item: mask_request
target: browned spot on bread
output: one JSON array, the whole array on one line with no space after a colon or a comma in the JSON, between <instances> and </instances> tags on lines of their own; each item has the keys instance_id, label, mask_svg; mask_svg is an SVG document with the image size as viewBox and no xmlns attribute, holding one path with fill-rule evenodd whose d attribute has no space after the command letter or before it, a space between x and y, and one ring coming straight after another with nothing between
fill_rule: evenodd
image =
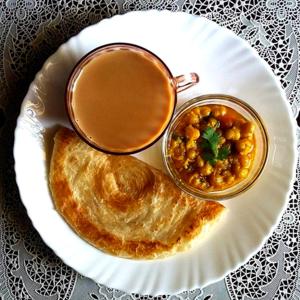
<instances>
[{"instance_id":1,"label":"browned spot on bread","mask_svg":"<svg viewBox=\"0 0 300 300\"><path fill-rule=\"evenodd\" d=\"M104 167L98 170L94 179L94 185L99 195L106 203L109 206L113 209L119 210L124 212L130 210L135 210L139 206L143 205L144 199L147 199L146 195L152 191L155 180L153 172L145 165L141 165L137 168L135 163L135 159L131 157L119 157L110 156L105 163ZM131 173L128 173L128 169L130 169ZM135 176L130 175L134 172ZM122 159L122 163L120 163L120 158Z\"/></svg>"}]
</instances>

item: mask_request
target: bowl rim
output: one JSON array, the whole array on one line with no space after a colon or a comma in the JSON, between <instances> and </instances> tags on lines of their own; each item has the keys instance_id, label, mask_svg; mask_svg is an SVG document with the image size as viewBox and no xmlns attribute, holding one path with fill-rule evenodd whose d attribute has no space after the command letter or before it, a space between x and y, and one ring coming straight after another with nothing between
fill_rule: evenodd
<instances>
[{"instance_id":1,"label":"bowl rim","mask_svg":"<svg viewBox=\"0 0 300 300\"><path fill-rule=\"evenodd\" d=\"M269 136L265 125L262 119L255 109L246 102L237 97L226 94L220 94L206 94L195 97L187 101L178 108L177 109L163 137L162 146L162 156L164 165L169 175L180 189L192 196L202 200L213 201L221 201L233 198L245 192L252 187L257 180L262 174L269 157ZM187 183L185 183L178 177L176 172L170 167L169 158L170 157L167 152L168 148L168 142L172 127L177 120L191 107L197 102L201 107L201 101L207 100L225 100L234 103L252 115L259 125L259 129L262 135L264 147L263 148L262 163L249 181L236 190L226 193L226 191L235 186L235 185L223 190L206 192L198 190L189 186ZM243 183L243 180L237 183ZM208 105L207 103L202 105ZM220 194L222 191L224 194Z\"/></svg>"}]
</instances>

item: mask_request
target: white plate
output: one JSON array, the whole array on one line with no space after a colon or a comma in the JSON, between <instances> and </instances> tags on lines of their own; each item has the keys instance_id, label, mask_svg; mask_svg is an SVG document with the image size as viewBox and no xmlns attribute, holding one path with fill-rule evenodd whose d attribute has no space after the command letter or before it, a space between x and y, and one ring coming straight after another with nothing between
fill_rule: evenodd
<instances>
[{"instance_id":1,"label":"white plate","mask_svg":"<svg viewBox=\"0 0 300 300\"><path fill-rule=\"evenodd\" d=\"M114 17L87 28L64 44L47 60L31 85L23 103L16 130L14 151L16 176L22 200L34 225L44 240L64 262L82 274L91 278L100 283L129 292L134 292L153 295L171 293L204 286L220 278L244 262L259 249L276 224L286 203L291 186L296 163L295 128L287 101L279 83L273 75L269 67L247 43L229 31L204 18L182 13L148 11L146 12L134 12ZM163 260L149 261L135 261L111 256L103 253L79 238L55 211L48 187L48 170L53 132L58 124L69 126L64 109L64 90L67 78L76 61L93 48L110 42L128 42L140 45L154 52L163 59L175 75L193 71L201 75L201 84L180 95L179 104L191 97L207 93L221 93L233 95L246 101L255 108L265 122L270 137L270 149L269 158L262 177L250 190L238 197L222 203L229 209L229 213L203 241L188 251ZM157 167L161 167L159 143L138 156Z\"/></svg>"}]
</instances>

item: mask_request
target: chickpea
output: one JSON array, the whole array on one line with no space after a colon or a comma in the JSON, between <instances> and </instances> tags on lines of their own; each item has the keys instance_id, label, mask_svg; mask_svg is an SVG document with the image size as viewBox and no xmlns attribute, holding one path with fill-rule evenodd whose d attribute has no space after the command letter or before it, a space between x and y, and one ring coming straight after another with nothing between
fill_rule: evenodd
<instances>
[{"instance_id":1,"label":"chickpea","mask_svg":"<svg viewBox=\"0 0 300 300\"><path fill-rule=\"evenodd\" d=\"M211 112L211 109L209 107L205 106L201 107L200 108L200 116L205 117L209 116Z\"/></svg>"},{"instance_id":2,"label":"chickpea","mask_svg":"<svg viewBox=\"0 0 300 300\"><path fill-rule=\"evenodd\" d=\"M240 170L238 175L240 178L244 178L247 177L249 170L245 168L244 168Z\"/></svg>"},{"instance_id":3,"label":"chickpea","mask_svg":"<svg viewBox=\"0 0 300 300\"><path fill-rule=\"evenodd\" d=\"M192 149L196 149L197 147L196 141L194 140L188 140L186 144L186 148L187 150Z\"/></svg>"},{"instance_id":4,"label":"chickpea","mask_svg":"<svg viewBox=\"0 0 300 300\"><path fill-rule=\"evenodd\" d=\"M208 182L204 181L206 182L201 182L201 180L199 185L197 185L197 189L198 188L201 190L205 190L209 187Z\"/></svg>"},{"instance_id":5,"label":"chickpea","mask_svg":"<svg viewBox=\"0 0 300 300\"><path fill-rule=\"evenodd\" d=\"M251 159L247 156L243 155L239 155L239 161L242 167L245 168L249 168L251 165Z\"/></svg>"},{"instance_id":6,"label":"chickpea","mask_svg":"<svg viewBox=\"0 0 300 300\"><path fill-rule=\"evenodd\" d=\"M239 128L238 128L234 126L231 128L226 130L225 133L225 138L229 140L239 140L241 136Z\"/></svg>"},{"instance_id":7,"label":"chickpea","mask_svg":"<svg viewBox=\"0 0 300 300\"><path fill-rule=\"evenodd\" d=\"M189 184L190 184L195 187L201 190L204 190L208 188L209 187L208 182L203 179L198 173L193 173L189 178L188 180Z\"/></svg>"},{"instance_id":8,"label":"chickpea","mask_svg":"<svg viewBox=\"0 0 300 300\"><path fill-rule=\"evenodd\" d=\"M182 141L182 140L178 138L179 139L174 140L173 138L171 141L170 147L173 148L180 146L179 145Z\"/></svg>"},{"instance_id":9,"label":"chickpea","mask_svg":"<svg viewBox=\"0 0 300 300\"><path fill-rule=\"evenodd\" d=\"M247 121L243 119L238 119L234 121L234 126L238 127L242 127L243 124L247 123Z\"/></svg>"},{"instance_id":10,"label":"chickpea","mask_svg":"<svg viewBox=\"0 0 300 300\"><path fill-rule=\"evenodd\" d=\"M226 183L228 184L232 184L233 183L235 179L234 176L231 175L231 176L226 177Z\"/></svg>"},{"instance_id":11,"label":"chickpea","mask_svg":"<svg viewBox=\"0 0 300 300\"><path fill-rule=\"evenodd\" d=\"M246 139L240 139L242 140L238 140L235 145L238 152L242 155L246 155L252 151L254 147L253 143L250 140Z\"/></svg>"},{"instance_id":12,"label":"chickpea","mask_svg":"<svg viewBox=\"0 0 300 300\"><path fill-rule=\"evenodd\" d=\"M200 114L200 107L197 107L193 109L192 112L193 113L199 116Z\"/></svg>"},{"instance_id":13,"label":"chickpea","mask_svg":"<svg viewBox=\"0 0 300 300\"><path fill-rule=\"evenodd\" d=\"M217 106L213 107L212 111L212 115L215 117L223 116L225 115L227 111L226 107L222 106Z\"/></svg>"},{"instance_id":14,"label":"chickpea","mask_svg":"<svg viewBox=\"0 0 300 300\"><path fill-rule=\"evenodd\" d=\"M197 158L197 163L198 167L201 167L199 168L203 167L205 163L203 159L199 156Z\"/></svg>"},{"instance_id":15,"label":"chickpea","mask_svg":"<svg viewBox=\"0 0 300 300\"><path fill-rule=\"evenodd\" d=\"M175 159L180 159L178 158L183 157L185 156L185 152L186 152L185 148L183 144L180 144L180 145L172 149L171 149Z\"/></svg>"},{"instance_id":16,"label":"chickpea","mask_svg":"<svg viewBox=\"0 0 300 300\"><path fill-rule=\"evenodd\" d=\"M199 123L199 116L192 111L192 112L189 113L187 117L187 122L190 124L194 125L198 123Z\"/></svg>"},{"instance_id":17,"label":"chickpea","mask_svg":"<svg viewBox=\"0 0 300 300\"><path fill-rule=\"evenodd\" d=\"M188 169L189 167L190 160L188 159L185 160L183 165L184 169Z\"/></svg>"},{"instance_id":18,"label":"chickpea","mask_svg":"<svg viewBox=\"0 0 300 300\"><path fill-rule=\"evenodd\" d=\"M187 151L187 155L188 159L193 160L195 159L197 155L197 151L194 149L190 149Z\"/></svg>"},{"instance_id":19,"label":"chickpea","mask_svg":"<svg viewBox=\"0 0 300 300\"><path fill-rule=\"evenodd\" d=\"M221 186L222 185L224 181L223 182L223 177L220 175L213 175L215 176L211 176L210 181L211 181L211 185L217 186Z\"/></svg>"},{"instance_id":20,"label":"chickpea","mask_svg":"<svg viewBox=\"0 0 300 300\"><path fill-rule=\"evenodd\" d=\"M174 154L173 160L180 161L184 161L185 160L185 156L184 155L180 155L176 156Z\"/></svg>"},{"instance_id":21,"label":"chickpea","mask_svg":"<svg viewBox=\"0 0 300 300\"><path fill-rule=\"evenodd\" d=\"M188 179L188 183L194 185L196 185L200 183L200 178L199 174L195 172L196 173L191 174Z\"/></svg>"},{"instance_id":22,"label":"chickpea","mask_svg":"<svg viewBox=\"0 0 300 300\"><path fill-rule=\"evenodd\" d=\"M228 170L226 170L222 172L221 175L222 175L225 182L230 184L231 183L234 181L234 177L230 171Z\"/></svg>"},{"instance_id":23,"label":"chickpea","mask_svg":"<svg viewBox=\"0 0 300 300\"><path fill-rule=\"evenodd\" d=\"M241 134L243 138L252 138L253 135L255 130L255 125L251 122L246 122L246 123L242 125L241 130Z\"/></svg>"},{"instance_id":24,"label":"chickpea","mask_svg":"<svg viewBox=\"0 0 300 300\"><path fill-rule=\"evenodd\" d=\"M185 136L188 138L192 140L197 140L200 136L200 131L192 126L193 125L188 125L185 130Z\"/></svg>"},{"instance_id":25,"label":"chickpea","mask_svg":"<svg viewBox=\"0 0 300 300\"><path fill-rule=\"evenodd\" d=\"M232 170L237 177L240 171L241 167L241 166L239 162L237 162L233 164Z\"/></svg>"},{"instance_id":26,"label":"chickpea","mask_svg":"<svg viewBox=\"0 0 300 300\"><path fill-rule=\"evenodd\" d=\"M219 123L216 119L211 117L212 118L209 118L207 125L210 127L220 127L218 126L219 124Z\"/></svg>"},{"instance_id":27,"label":"chickpea","mask_svg":"<svg viewBox=\"0 0 300 300\"><path fill-rule=\"evenodd\" d=\"M225 177L231 176L231 172L228 170L224 170L226 171L222 171L221 174L224 178Z\"/></svg>"},{"instance_id":28,"label":"chickpea","mask_svg":"<svg viewBox=\"0 0 300 300\"><path fill-rule=\"evenodd\" d=\"M222 135L219 140L219 144L222 145L226 142L226 140Z\"/></svg>"},{"instance_id":29,"label":"chickpea","mask_svg":"<svg viewBox=\"0 0 300 300\"><path fill-rule=\"evenodd\" d=\"M218 160L216 164L216 167L221 170L225 170L228 169L229 163L228 159L223 159L225 160Z\"/></svg>"},{"instance_id":30,"label":"chickpea","mask_svg":"<svg viewBox=\"0 0 300 300\"><path fill-rule=\"evenodd\" d=\"M204 166L200 168L200 174L204 176L208 176L209 175L213 172L213 168L207 161Z\"/></svg>"}]
</instances>

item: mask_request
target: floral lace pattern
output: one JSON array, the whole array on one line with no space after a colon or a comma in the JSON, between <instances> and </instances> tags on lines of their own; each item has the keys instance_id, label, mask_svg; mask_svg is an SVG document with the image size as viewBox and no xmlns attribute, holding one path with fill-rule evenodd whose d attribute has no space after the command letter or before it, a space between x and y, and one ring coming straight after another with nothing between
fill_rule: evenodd
<instances>
[{"instance_id":1,"label":"floral lace pattern","mask_svg":"<svg viewBox=\"0 0 300 300\"><path fill-rule=\"evenodd\" d=\"M0 127L0 146L0 187L0 299L140 299L151 299L151 296L130 295L95 283L81 276L63 263L41 240L32 225L21 202L15 180L12 152L14 127L19 108L28 86L34 75L41 67L46 58L62 43L85 27L107 17L133 10L164 9L175 11L183 10L192 14L202 15L230 29L250 43L267 62L279 78L288 98L296 119L300 110L300 85L299 62L300 36L300 2L296 0L167 0L75 0L8 0L0 2ZM203 289L199 289L171 296L165 295L153 298L162 299L285 299L300 299L299 257L300 243L299 215L300 163L298 162L295 185L289 200L289 204L277 228L262 248L245 264L222 280ZM300 145L300 131L298 127L298 150Z\"/></svg>"}]
</instances>

